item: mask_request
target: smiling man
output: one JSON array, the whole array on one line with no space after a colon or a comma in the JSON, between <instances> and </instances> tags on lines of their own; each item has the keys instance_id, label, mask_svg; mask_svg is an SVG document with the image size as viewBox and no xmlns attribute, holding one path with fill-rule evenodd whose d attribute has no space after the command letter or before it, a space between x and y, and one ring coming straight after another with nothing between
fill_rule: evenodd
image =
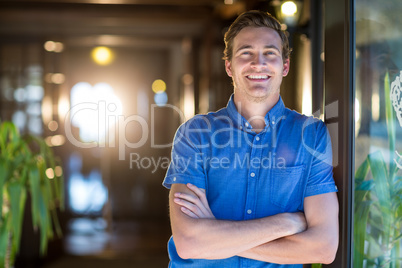
<instances>
[{"instance_id":1,"label":"smiling man","mask_svg":"<svg viewBox=\"0 0 402 268\"><path fill-rule=\"evenodd\" d=\"M172 154L172 161L167 172L163 185L171 190L169 199L172 236L168 244L170 262L169 267L302 267L302 263L330 263L334 259L338 244L338 204L335 185L332 175L332 155L330 138L326 126L320 120L305 116L286 108L280 96L280 87L283 77L288 74L290 49L286 35L281 31L279 22L267 12L250 11L238 16L225 35L225 66L227 74L232 77L234 90L226 108L206 115L198 115L181 126L176 133Z\"/></svg>"}]
</instances>

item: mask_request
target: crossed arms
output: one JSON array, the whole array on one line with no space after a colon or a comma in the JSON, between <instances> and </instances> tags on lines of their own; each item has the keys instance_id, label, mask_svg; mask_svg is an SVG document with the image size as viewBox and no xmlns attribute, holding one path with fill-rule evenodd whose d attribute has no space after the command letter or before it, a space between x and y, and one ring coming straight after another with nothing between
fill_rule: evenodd
<instances>
[{"instance_id":1,"label":"crossed arms","mask_svg":"<svg viewBox=\"0 0 402 268\"><path fill-rule=\"evenodd\" d=\"M235 221L217 220L211 211L203 189L199 189L195 185L173 184L169 195L170 213L173 237L179 256L184 259L222 259L234 256L239 256L271 263L288 264L315 263L330 263L334 260L338 245L338 201L335 193L330 193L307 197L304 201L304 213L284 213L259 219L244 221Z\"/></svg>"}]
</instances>

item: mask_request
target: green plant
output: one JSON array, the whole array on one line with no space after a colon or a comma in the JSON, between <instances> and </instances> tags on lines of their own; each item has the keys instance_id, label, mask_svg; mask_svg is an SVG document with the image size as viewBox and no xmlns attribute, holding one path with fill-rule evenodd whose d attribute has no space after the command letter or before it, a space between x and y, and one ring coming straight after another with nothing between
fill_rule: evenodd
<instances>
[{"instance_id":1,"label":"green plant","mask_svg":"<svg viewBox=\"0 0 402 268\"><path fill-rule=\"evenodd\" d=\"M43 139L30 135L21 136L13 123L9 122L3 122L0 126L0 244L0 267L8 267L12 266L20 244L22 224L24 220L23 218L27 197L30 196L31 202L32 221L34 229L40 231L40 250L42 254L46 253L48 240L53 237L55 231L60 236L61 230L56 212L56 207L64 208L63 201L63 179L61 175L54 177L52 173L56 167L56 163L52 150L46 144Z\"/></svg>"},{"instance_id":2,"label":"green plant","mask_svg":"<svg viewBox=\"0 0 402 268\"><path fill-rule=\"evenodd\" d=\"M378 267L397 268L401 267L400 248L401 239L402 199L402 177L398 175L398 166L401 160L398 154L395 150L395 136L394 117L390 99L390 88L389 75L385 74L384 87L386 103L386 118L388 137L389 151L389 163L387 164L381 151L377 151L370 153L355 173L354 224L354 250L353 267ZM362 266L365 259L366 261L366 266Z\"/></svg>"}]
</instances>

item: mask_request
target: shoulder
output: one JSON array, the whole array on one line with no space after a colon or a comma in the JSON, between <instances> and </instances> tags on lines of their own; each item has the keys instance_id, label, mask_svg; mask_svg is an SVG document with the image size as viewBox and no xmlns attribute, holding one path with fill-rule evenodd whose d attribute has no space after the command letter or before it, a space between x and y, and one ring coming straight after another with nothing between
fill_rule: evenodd
<instances>
[{"instance_id":1,"label":"shoulder","mask_svg":"<svg viewBox=\"0 0 402 268\"><path fill-rule=\"evenodd\" d=\"M215 112L209 112L205 114L198 114L188 120L179 127L179 129L188 130L194 129L209 130L213 129L216 126L222 124L220 123L231 121L230 115L229 117L226 107L221 109Z\"/></svg>"},{"instance_id":2,"label":"shoulder","mask_svg":"<svg viewBox=\"0 0 402 268\"><path fill-rule=\"evenodd\" d=\"M312 146L315 144L322 142L322 143L326 143L330 140L330 136L326 124L319 118L313 116L309 116L301 114L295 111L286 108L284 119L285 123L283 126L293 137L299 135L303 142Z\"/></svg>"},{"instance_id":3,"label":"shoulder","mask_svg":"<svg viewBox=\"0 0 402 268\"><path fill-rule=\"evenodd\" d=\"M311 115L309 116L305 115L293 110L286 108L285 111L285 118L287 119L294 124L300 125L304 128L308 127L309 129L313 128L317 130L323 129L326 129L326 126L324 122L319 118L315 117Z\"/></svg>"}]
</instances>

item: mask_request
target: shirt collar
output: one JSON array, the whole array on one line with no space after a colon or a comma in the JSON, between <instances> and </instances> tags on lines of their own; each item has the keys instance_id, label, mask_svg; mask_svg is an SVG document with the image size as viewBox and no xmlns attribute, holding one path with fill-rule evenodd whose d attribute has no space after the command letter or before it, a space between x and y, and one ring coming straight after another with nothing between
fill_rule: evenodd
<instances>
[{"instance_id":1,"label":"shirt collar","mask_svg":"<svg viewBox=\"0 0 402 268\"><path fill-rule=\"evenodd\" d=\"M234 102L234 94L232 94L227 105L227 110L230 117L233 123L235 128L247 131L247 132L252 131L252 128L248 121L238 112ZM285 111L285 107L281 96L279 96L279 100L275 105L265 116L265 130L270 126L274 127L281 119Z\"/></svg>"}]
</instances>

